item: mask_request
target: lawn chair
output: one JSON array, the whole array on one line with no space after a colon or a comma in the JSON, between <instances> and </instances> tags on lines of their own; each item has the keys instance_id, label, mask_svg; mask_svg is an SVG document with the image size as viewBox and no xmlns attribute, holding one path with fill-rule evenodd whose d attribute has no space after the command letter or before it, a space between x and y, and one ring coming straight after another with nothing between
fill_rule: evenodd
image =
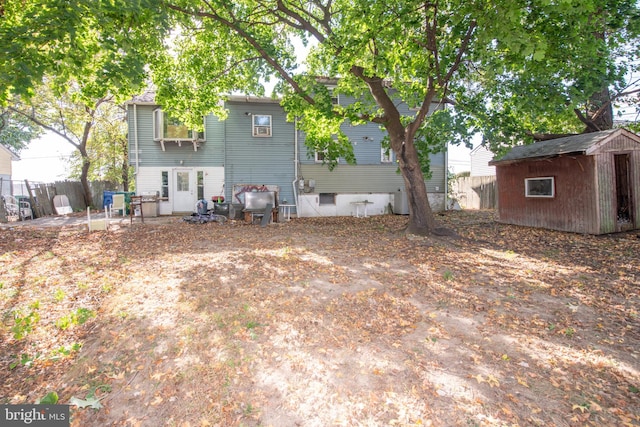
<instances>
[{"instance_id":1,"label":"lawn chair","mask_svg":"<svg viewBox=\"0 0 640 427\"><path fill-rule=\"evenodd\" d=\"M113 194L112 196L111 213L113 213L113 211L121 211L123 218L126 214L126 206L125 195L123 194Z\"/></svg>"},{"instance_id":2,"label":"lawn chair","mask_svg":"<svg viewBox=\"0 0 640 427\"><path fill-rule=\"evenodd\" d=\"M66 215L72 213L73 211L68 198L66 195L56 195L53 199L54 209L58 215Z\"/></svg>"}]
</instances>

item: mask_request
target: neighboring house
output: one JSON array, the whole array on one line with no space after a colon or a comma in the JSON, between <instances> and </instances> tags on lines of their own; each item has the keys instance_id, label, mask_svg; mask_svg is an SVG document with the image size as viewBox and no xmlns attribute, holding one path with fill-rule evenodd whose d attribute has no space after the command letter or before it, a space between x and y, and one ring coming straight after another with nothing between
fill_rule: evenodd
<instances>
[{"instance_id":1,"label":"neighboring house","mask_svg":"<svg viewBox=\"0 0 640 427\"><path fill-rule=\"evenodd\" d=\"M461 176L452 181L450 198L453 200L452 207L455 208L458 206L464 209L495 209L497 206L497 189L495 171L495 167L488 164L493 159L494 155L486 146L480 145L472 150L470 154L470 172L469 176Z\"/></svg>"},{"instance_id":2,"label":"neighboring house","mask_svg":"<svg viewBox=\"0 0 640 427\"><path fill-rule=\"evenodd\" d=\"M496 176L495 166L489 165L489 163L494 157L494 153L487 147L483 145L480 145L472 150L470 154L470 177L491 176Z\"/></svg>"},{"instance_id":3,"label":"neighboring house","mask_svg":"<svg viewBox=\"0 0 640 427\"><path fill-rule=\"evenodd\" d=\"M640 136L623 129L614 129L600 132L583 134L514 147L502 158L491 162L496 168L499 199L499 220L506 223L581 233L600 234L616 232L640 228Z\"/></svg>"},{"instance_id":4,"label":"neighboring house","mask_svg":"<svg viewBox=\"0 0 640 427\"><path fill-rule=\"evenodd\" d=\"M12 161L16 161L20 160L18 156L12 151L8 148L0 144L0 195L11 195Z\"/></svg>"},{"instance_id":5,"label":"neighboring house","mask_svg":"<svg viewBox=\"0 0 640 427\"><path fill-rule=\"evenodd\" d=\"M278 189L278 203L293 205L291 211L301 217L355 215L358 203L367 203L367 214L384 214L390 205L396 213L407 213L404 183L393 156L382 151L381 142L384 134L377 125L345 126L345 131L353 144L357 165L349 165L342 159L332 172L322 162L322 153L309 152L304 143L304 134L292 123L286 121L286 115L277 99L233 96L224 104L229 116L222 121L211 115L205 118L203 134L197 135L166 115L154 101L152 92L135 98L128 103L129 159L135 170L137 194L151 193L160 195L159 214L192 212L198 199L211 200L221 196L236 210L243 200L243 192L263 188ZM445 153L431 155L432 178L426 181L433 210L444 210L446 178ZM338 98L335 102L349 102Z\"/></svg>"}]
</instances>

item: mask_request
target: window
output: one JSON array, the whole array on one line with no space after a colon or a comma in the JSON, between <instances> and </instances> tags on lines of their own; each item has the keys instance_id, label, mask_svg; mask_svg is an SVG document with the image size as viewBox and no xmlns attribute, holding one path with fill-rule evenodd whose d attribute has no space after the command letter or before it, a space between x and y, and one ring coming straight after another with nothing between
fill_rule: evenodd
<instances>
[{"instance_id":1,"label":"window","mask_svg":"<svg viewBox=\"0 0 640 427\"><path fill-rule=\"evenodd\" d=\"M336 193L319 193L319 205L335 205L336 203Z\"/></svg>"},{"instance_id":2,"label":"window","mask_svg":"<svg viewBox=\"0 0 640 427\"><path fill-rule=\"evenodd\" d=\"M331 101L332 105L337 106L335 105L340 105L339 95L336 91L334 87L329 87L331 88L328 88L331 98Z\"/></svg>"},{"instance_id":3,"label":"window","mask_svg":"<svg viewBox=\"0 0 640 427\"><path fill-rule=\"evenodd\" d=\"M315 154L315 162L318 163L323 163L325 160L327 156L327 155L326 151L316 151Z\"/></svg>"},{"instance_id":4,"label":"window","mask_svg":"<svg viewBox=\"0 0 640 427\"><path fill-rule=\"evenodd\" d=\"M551 198L555 197L555 192L554 177L540 177L536 178L531 178L525 179L525 197L534 197Z\"/></svg>"},{"instance_id":5,"label":"window","mask_svg":"<svg viewBox=\"0 0 640 427\"><path fill-rule=\"evenodd\" d=\"M382 148L381 151L381 163L386 164L393 163L393 160L394 156L393 151L389 148Z\"/></svg>"},{"instance_id":6,"label":"window","mask_svg":"<svg viewBox=\"0 0 640 427\"><path fill-rule=\"evenodd\" d=\"M271 115L252 115L253 125L253 130L252 135L255 137L272 137L272 130Z\"/></svg>"},{"instance_id":7,"label":"window","mask_svg":"<svg viewBox=\"0 0 640 427\"><path fill-rule=\"evenodd\" d=\"M197 171L197 199L199 200L204 199L204 171Z\"/></svg>"},{"instance_id":8,"label":"window","mask_svg":"<svg viewBox=\"0 0 640 427\"><path fill-rule=\"evenodd\" d=\"M162 181L161 188L161 193L160 193L162 198L167 198L168 200L169 194L169 178L168 171L162 171L161 174L161 183Z\"/></svg>"},{"instance_id":9,"label":"window","mask_svg":"<svg viewBox=\"0 0 640 427\"><path fill-rule=\"evenodd\" d=\"M183 192L189 191L190 188L189 183L189 172L176 172L176 191Z\"/></svg>"},{"instance_id":10,"label":"window","mask_svg":"<svg viewBox=\"0 0 640 427\"><path fill-rule=\"evenodd\" d=\"M192 141L198 139L198 134L185 125L178 119L170 116L165 112L160 109L156 109L153 113L153 118L154 140L159 141L165 140L174 141Z\"/></svg>"}]
</instances>

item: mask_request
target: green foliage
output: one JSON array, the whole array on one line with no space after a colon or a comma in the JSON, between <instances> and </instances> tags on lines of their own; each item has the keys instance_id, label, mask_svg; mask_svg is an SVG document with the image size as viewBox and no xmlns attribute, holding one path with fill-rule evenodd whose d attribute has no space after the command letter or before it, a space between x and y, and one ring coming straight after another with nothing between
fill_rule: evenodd
<instances>
[{"instance_id":1,"label":"green foliage","mask_svg":"<svg viewBox=\"0 0 640 427\"><path fill-rule=\"evenodd\" d=\"M339 157L354 164L353 148L342 127L370 122L378 124L389 134L388 146L394 151L407 182L420 182L428 169L429 154L441 151L447 142L468 144L472 133L479 131L495 153L516 143L530 142L535 133L580 132L609 106L608 93L621 93L625 87L624 75L638 67L640 16L637 0L592 0L551 2L456 0L429 2L414 0L323 0L303 3L289 0L235 0L107 1L28 0L6 7L0 29L0 103L7 101L11 93L33 97L37 83L49 74L55 94L66 93L70 82L77 82L81 100L95 100L109 93L123 96L141 87L149 70L157 89L157 101L170 113L198 131L206 114L227 115L219 101L232 93L265 96L263 82L274 81L290 120L297 119L310 152L323 152L328 168L336 167ZM420 205L412 208L412 216L424 219L429 211L424 186L406 189ZM346 105L332 105L329 87L342 98L355 101ZM306 59L298 58L301 44L307 48Z\"/></svg>"},{"instance_id":2,"label":"green foliage","mask_svg":"<svg viewBox=\"0 0 640 427\"><path fill-rule=\"evenodd\" d=\"M36 301L28 307L32 310L24 316L21 311L17 310L13 312L14 320L14 325L11 329L15 340L20 340L26 337L33 329L36 323L40 320L40 316L38 312L39 306L39 301Z\"/></svg>"},{"instance_id":3,"label":"green foliage","mask_svg":"<svg viewBox=\"0 0 640 427\"><path fill-rule=\"evenodd\" d=\"M69 81L76 80L83 89L81 94L88 99L100 98L109 92L128 97L131 90L145 84L145 67L159 47L162 36L168 29L161 15L154 14L157 4L151 0L132 2L125 0L115 0L104 2L85 0L70 2L64 0L26 1L4 2L0 29L0 104L7 103L12 93L28 98L35 94L38 84L48 75L56 77L50 83L59 95L65 92Z\"/></svg>"},{"instance_id":4,"label":"green foliage","mask_svg":"<svg viewBox=\"0 0 640 427\"><path fill-rule=\"evenodd\" d=\"M59 399L58 394L54 391L49 393L37 401L36 404L53 405L57 404Z\"/></svg>"},{"instance_id":5,"label":"green foliage","mask_svg":"<svg viewBox=\"0 0 640 427\"><path fill-rule=\"evenodd\" d=\"M8 110L0 111L0 144L11 149L17 153L28 145L28 143L40 136L42 130L31 121Z\"/></svg>"},{"instance_id":6,"label":"green foliage","mask_svg":"<svg viewBox=\"0 0 640 427\"><path fill-rule=\"evenodd\" d=\"M32 365L35 360L39 359L41 355L39 353L32 357L27 354L23 353L18 359L18 360L19 361L10 363L9 368L11 370L15 369L18 365L29 367Z\"/></svg>"},{"instance_id":7,"label":"green foliage","mask_svg":"<svg viewBox=\"0 0 640 427\"><path fill-rule=\"evenodd\" d=\"M68 315L64 316L56 321L56 325L60 330L65 330L72 326L77 325L81 325L87 322L91 318L95 317L95 312L89 309L83 308L79 308L74 312L73 312Z\"/></svg>"}]
</instances>

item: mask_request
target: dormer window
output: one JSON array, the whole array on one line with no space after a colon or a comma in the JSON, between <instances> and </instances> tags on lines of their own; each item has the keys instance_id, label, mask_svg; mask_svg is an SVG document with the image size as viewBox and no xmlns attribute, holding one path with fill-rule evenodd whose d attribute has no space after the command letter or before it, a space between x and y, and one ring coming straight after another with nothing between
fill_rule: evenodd
<instances>
[{"instance_id":1,"label":"dormer window","mask_svg":"<svg viewBox=\"0 0 640 427\"><path fill-rule=\"evenodd\" d=\"M272 137L272 128L271 115L253 115L252 118L253 122L253 126L252 135L255 137Z\"/></svg>"},{"instance_id":2,"label":"dormer window","mask_svg":"<svg viewBox=\"0 0 640 427\"><path fill-rule=\"evenodd\" d=\"M199 135L196 131L190 129L178 119L169 115L159 108L153 111L153 126L154 140L160 142L162 146L162 150L165 151L165 142L176 142L180 147L184 141L193 143L194 151L197 151L198 143L204 140L203 135Z\"/></svg>"}]
</instances>

